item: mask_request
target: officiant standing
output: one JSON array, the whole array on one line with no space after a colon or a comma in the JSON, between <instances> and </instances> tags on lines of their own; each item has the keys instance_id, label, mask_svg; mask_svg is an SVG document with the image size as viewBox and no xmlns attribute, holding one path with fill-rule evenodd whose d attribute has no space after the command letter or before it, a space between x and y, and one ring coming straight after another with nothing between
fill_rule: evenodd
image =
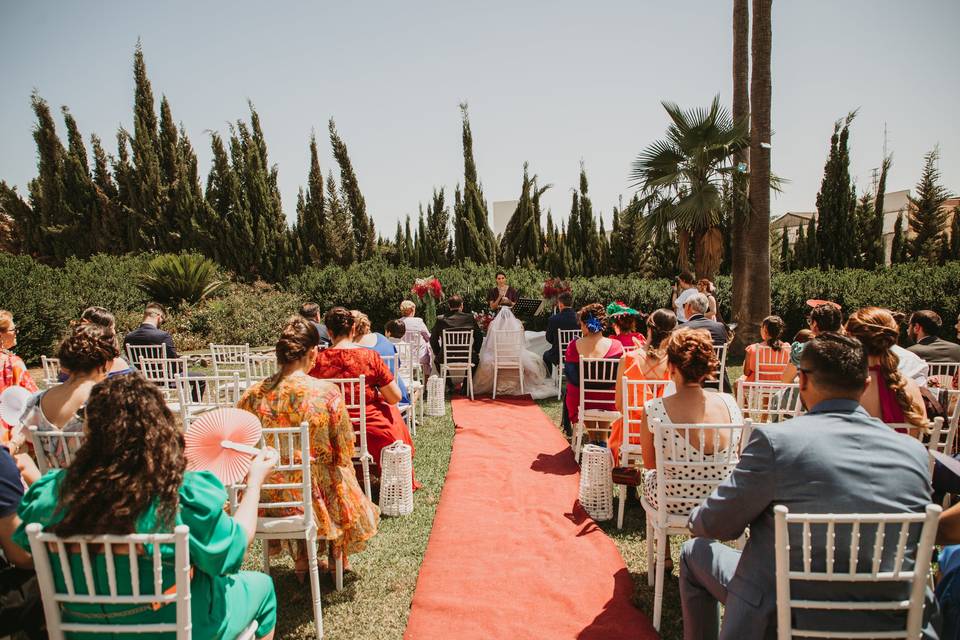
<instances>
[{"instance_id":1,"label":"officiant standing","mask_svg":"<svg viewBox=\"0 0 960 640\"><path fill-rule=\"evenodd\" d=\"M487 297L489 308L493 311L498 311L501 306L512 307L517 301L518 297L518 293L513 287L508 285L506 275L503 271L498 271L496 275L496 286L489 290Z\"/></svg>"}]
</instances>

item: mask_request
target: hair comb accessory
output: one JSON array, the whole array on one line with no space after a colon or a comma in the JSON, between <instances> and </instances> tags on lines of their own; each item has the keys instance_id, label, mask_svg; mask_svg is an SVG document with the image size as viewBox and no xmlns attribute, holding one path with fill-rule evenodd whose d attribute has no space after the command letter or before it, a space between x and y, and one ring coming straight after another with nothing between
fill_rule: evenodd
<instances>
[{"instance_id":1,"label":"hair comb accessory","mask_svg":"<svg viewBox=\"0 0 960 640\"><path fill-rule=\"evenodd\" d=\"M586 316L585 320L585 324L591 333L597 333L603 331L603 326L602 322L591 313Z\"/></svg>"}]
</instances>

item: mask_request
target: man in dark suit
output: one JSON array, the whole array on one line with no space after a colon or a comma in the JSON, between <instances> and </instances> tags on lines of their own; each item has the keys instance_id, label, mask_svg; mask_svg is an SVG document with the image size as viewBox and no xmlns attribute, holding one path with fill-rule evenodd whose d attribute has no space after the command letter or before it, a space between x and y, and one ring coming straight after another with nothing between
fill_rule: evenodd
<instances>
[{"instance_id":1,"label":"man in dark suit","mask_svg":"<svg viewBox=\"0 0 960 640\"><path fill-rule=\"evenodd\" d=\"M558 311L549 317L545 337L551 347L541 355L547 370L547 377L551 375L553 366L559 365L559 346L558 330L574 330L579 329L577 315L573 308L572 296L568 291L558 295Z\"/></svg>"},{"instance_id":2,"label":"man in dark suit","mask_svg":"<svg viewBox=\"0 0 960 640\"><path fill-rule=\"evenodd\" d=\"M124 353L127 345L165 345L166 358L174 359L178 357L171 334L159 328L163 323L166 315L164 307L157 302L151 302L146 305L142 322L140 326L125 335L123 343ZM131 366L136 367L136 363L130 362Z\"/></svg>"},{"instance_id":3,"label":"man in dark suit","mask_svg":"<svg viewBox=\"0 0 960 640\"><path fill-rule=\"evenodd\" d=\"M755 425L734 470L689 517L688 527L693 537L683 545L680 561L680 586L684 639L713 638L759 639L777 637L773 506L785 504L792 513L922 513L931 499L927 449L917 440L900 434L866 412L858 402L868 383L867 359L859 340L828 332L809 341L800 358L799 392L809 413L782 423ZM812 582L807 585L793 585L792 598L852 600L910 599L909 584ZM825 623L841 630L861 632L864 637L892 622L884 611L793 610L794 625L808 630ZM935 615L936 603L927 589L923 638L935 638L929 617ZM842 567L849 557L849 531L836 537L836 560ZM750 535L742 552L717 541L737 539L749 525ZM811 557L823 559L825 552L823 533L812 537ZM869 565L873 545L864 543L859 557ZM796 563L803 546L795 541L790 552ZM726 604L721 628L718 618L718 601ZM912 561L906 560L905 572L912 569ZM912 558L913 541L905 555Z\"/></svg>"},{"instance_id":4,"label":"man in dark suit","mask_svg":"<svg viewBox=\"0 0 960 640\"><path fill-rule=\"evenodd\" d=\"M709 301L705 295L701 293L697 293L689 297L683 308L687 319L682 325L683 328L700 329L706 329L710 334L715 346L721 346L727 343L728 339L728 333L726 327L722 323L706 318L704 314L709 307Z\"/></svg>"},{"instance_id":5,"label":"man in dark suit","mask_svg":"<svg viewBox=\"0 0 960 640\"><path fill-rule=\"evenodd\" d=\"M442 366L443 358L442 336L444 330L448 329L457 330L472 330L474 334L472 350L472 360L474 365L478 364L480 347L483 339L483 335L478 326L476 320L472 314L463 311L463 298L458 295L453 295L448 298L449 313L437 317L436 323L432 329L430 342L438 364Z\"/></svg>"},{"instance_id":6,"label":"man in dark suit","mask_svg":"<svg viewBox=\"0 0 960 640\"><path fill-rule=\"evenodd\" d=\"M925 310L912 313L908 325L908 334L915 344L911 345L908 350L916 354L924 360L931 363L949 363L960 362L960 344L941 339L938 335L942 325L942 320L938 314L930 310Z\"/></svg>"}]
</instances>

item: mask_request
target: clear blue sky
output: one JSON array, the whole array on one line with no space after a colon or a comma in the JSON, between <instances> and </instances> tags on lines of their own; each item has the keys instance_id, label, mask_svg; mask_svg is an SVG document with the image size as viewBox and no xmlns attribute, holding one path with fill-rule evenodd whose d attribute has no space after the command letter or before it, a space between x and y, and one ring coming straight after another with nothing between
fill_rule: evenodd
<instances>
[{"instance_id":1,"label":"clear blue sky","mask_svg":"<svg viewBox=\"0 0 960 640\"><path fill-rule=\"evenodd\" d=\"M140 36L155 96L166 95L198 151L204 183L210 158L208 130L225 131L227 122L247 116L246 100L252 100L260 113L272 161L278 164L285 212L293 217L297 188L306 181L309 133L315 128L321 140L323 171L335 167L325 135L327 119L333 115L347 144L369 208L382 234L392 236L397 219L426 202L434 186L446 186L450 194L463 175L458 102L469 100L479 174L489 201L517 198L524 160L552 188L543 199L557 217L567 215L581 160L586 163L594 205L608 220L619 195L630 198L627 176L632 159L667 127L661 99L687 106L706 105L716 93L729 105L731 89L731 1L489 2L138 2L30 2L0 0L0 177L24 189L37 170L29 96L34 87L55 108L68 104L86 137L96 131L112 151L117 125L132 126L132 53ZM888 190L913 187L925 152L940 143L943 180L952 191L960 191L960 50L957 45L960 3L955 0L803 0L775 0L773 15L773 171L792 181L773 203L773 213L813 209L833 121L859 106L852 137L852 172L862 189L870 185L870 169L880 164L885 121L894 158Z\"/></svg>"}]
</instances>

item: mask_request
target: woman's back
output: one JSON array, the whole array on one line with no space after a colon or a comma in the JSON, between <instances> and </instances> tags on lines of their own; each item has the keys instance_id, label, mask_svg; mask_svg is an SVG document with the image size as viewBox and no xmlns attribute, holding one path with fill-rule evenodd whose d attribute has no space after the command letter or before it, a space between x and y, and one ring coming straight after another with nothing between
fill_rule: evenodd
<instances>
[{"instance_id":1,"label":"woman's back","mask_svg":"<svg viewBox=\"0 0 960 640\"><path fill-rule=\"evenodd\" d=\"M903 409L898 402L894 391L885 383L879 366L871 366L869 370L870 374L870 380L860 400L860 404L870 415L878 418L887 423L900 423L907 422ZM904 376L904 389L915 408L925 416L926 414L924 402L918 385L911 379Z\"/></svg>"},{"instance_id":2,"label":"woman's back","mask_svg":"<svg viewBox=\"0 0 960 640\"><path fill-rule=\"evenodd\" d=\"M652 421L657 418L666 424L681 424L685 425L741 423L743 418L735 399L730 394L701 390L698 394L673 395L655 399L648 402L647 420L652 429ZM714 439L714 429L702 430L703 437L707 440L702 448L699 441L701 431L694 430L689 432L689 441L692 446L704 453L713 453L714 441L724 450L729 446L729 432L721 431L718 439Z\"/></svg>"}]
</instances>

